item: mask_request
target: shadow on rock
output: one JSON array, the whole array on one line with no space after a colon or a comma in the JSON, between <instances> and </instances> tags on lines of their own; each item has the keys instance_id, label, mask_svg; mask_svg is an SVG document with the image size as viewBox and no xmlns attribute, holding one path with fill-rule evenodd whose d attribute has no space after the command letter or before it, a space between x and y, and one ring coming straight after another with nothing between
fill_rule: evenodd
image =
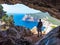
<instances>
[{"instance_id":1,"label":"shadow on rock","mask_svg":"<svg viewBox=\"0 0 60 45\"><path fill-rule=\"evenodd\" d=\"M29 31L26 31L28 30L24 28L23 27L10 27L10 28L4 31L0 31L0 45L32 45L32 42L28 41L29 40L24 39L24 36L28 36L28 34L31 35L33 34ZM23 28L23 31L22 29L20 28Z\"/></svg>"},{"instance_id":2,"label":"shadow on rock","mask_svg":"<svg viewBox=\"0 0 60 45\"><path fill-rule=\"evenodd\" d=\"M35 44L36 45L60 45L60 26L59 26L55 28L51 31L44 37Z\"/></svg>"}]
</instances>

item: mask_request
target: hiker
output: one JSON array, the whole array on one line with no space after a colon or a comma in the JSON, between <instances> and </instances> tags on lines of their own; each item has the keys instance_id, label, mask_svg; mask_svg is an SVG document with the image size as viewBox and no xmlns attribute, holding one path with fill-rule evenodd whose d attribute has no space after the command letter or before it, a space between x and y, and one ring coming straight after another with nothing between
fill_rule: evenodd
<instances>
[{"instance_id":1,"label":"hiker","mask_svg":"<svg viewBox=\"0 0 60 45\"><path fill-rule=\"evenodd\" d=\"M43 24L42 23L40 18L37 26L38 35L39 36L37 37L42 36L42 30L41 29Z\"/></svg>"}]
</instances>

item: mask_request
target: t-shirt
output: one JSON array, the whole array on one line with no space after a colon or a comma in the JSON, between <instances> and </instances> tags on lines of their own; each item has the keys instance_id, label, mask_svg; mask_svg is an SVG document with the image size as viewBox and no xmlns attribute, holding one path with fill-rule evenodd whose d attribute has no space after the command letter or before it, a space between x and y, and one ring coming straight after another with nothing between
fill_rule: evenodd
<instances>
[{"instance_id":1,"label":"t-shirt","mask_svg":"<svg viewBox=\"0 0 60 45\"><path fill-rule=\"evenodd\" d=\"M41 28L42 26L42 22L39 22L37 26L37 28Z\"/></svg>"}]
</instances>

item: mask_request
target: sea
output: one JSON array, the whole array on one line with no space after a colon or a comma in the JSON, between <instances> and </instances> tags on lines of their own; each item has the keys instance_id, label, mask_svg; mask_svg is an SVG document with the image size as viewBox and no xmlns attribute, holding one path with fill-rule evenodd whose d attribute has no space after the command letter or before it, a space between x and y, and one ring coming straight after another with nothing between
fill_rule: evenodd
<instances>
[{"instance_id":1,"label":"sea","mask_svg":"<svg viewBox=\"0 0 60 45\"><path fill-rule=\"evenodd\" d=\"M31 29L35 26L37 26L38 22L36 21L26 21L22 20L25 15L26 14L12 14L13 16L14 25L17 26L21 26Z\"/></svg>"}]
</instances>

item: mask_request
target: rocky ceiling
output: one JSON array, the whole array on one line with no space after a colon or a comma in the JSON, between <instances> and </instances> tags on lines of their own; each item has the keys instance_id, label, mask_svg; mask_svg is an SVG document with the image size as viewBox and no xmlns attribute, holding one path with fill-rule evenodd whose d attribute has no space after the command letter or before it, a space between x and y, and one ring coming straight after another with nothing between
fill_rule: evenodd
<instances>
[{"instance_id":1,"label":"rocky ceiling","mask_svg":"<svg viewBox=\"0 0 60 45\"><path fill-rule=\"evenodd\" d=\"M33 8L38 10L40 10L44 12L49 12L51 14L51 16L56 17L56 18L60 19L60 12L59 12L58 8L56 8L57 6L56 6L56 2L57 0L0 0L0 4L6 3L7 4L11 5L12 4L20 3L20 4L22 3L22 4L24 4L30 7L30 8ZM59 0L58 0L59 1Z\"/></svg>"}]
</instances>

